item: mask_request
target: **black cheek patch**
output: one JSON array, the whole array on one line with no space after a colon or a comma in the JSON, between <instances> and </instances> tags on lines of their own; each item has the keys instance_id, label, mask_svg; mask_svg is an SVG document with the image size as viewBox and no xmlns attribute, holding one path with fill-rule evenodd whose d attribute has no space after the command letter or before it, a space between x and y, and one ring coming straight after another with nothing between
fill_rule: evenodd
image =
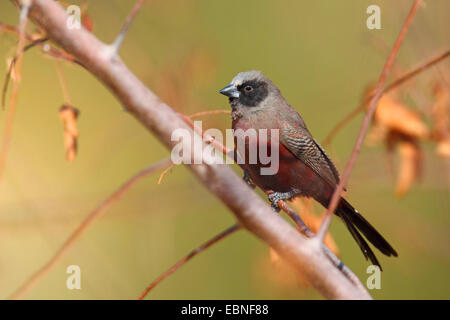
<instances>
[{"instance_id":1,"label":"black cheek patch","mask_svg":"<svg viewBox=\"0 0 450 320\"><path fill-rule=\"evenodd\" d=\"M268 94L267 84L260 81L256 81L252 80L254 81L249 81L244 83L238 87L240 94L239 100L241 104L245 106L252 107L256 106L266 98ZM250 92L245 91L245 86L250 86L254 89Z\"/></svg>"}]
</instances>

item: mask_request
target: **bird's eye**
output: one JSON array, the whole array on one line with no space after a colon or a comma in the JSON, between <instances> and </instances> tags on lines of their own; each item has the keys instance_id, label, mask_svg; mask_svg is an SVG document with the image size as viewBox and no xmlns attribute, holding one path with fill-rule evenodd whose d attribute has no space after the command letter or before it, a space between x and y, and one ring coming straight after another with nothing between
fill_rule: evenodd
<instances>
[{"instance_id":1,"label":"bird's eye","mask_svg":"<svg viewBox=\"0 0 450 320\"><path fill-rule=\"evenodd\" d=\"M249 92L253 91L253 87L251 86L247 86L243 89L247 92Z\"/></svg>"}]
</instances>

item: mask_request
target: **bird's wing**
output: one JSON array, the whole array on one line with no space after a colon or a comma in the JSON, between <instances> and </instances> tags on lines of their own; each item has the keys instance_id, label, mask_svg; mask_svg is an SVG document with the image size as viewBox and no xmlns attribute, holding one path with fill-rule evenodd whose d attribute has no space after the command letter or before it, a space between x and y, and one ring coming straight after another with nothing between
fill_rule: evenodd
<instances>
[{"instance_id":1,"label":"bird's wing","mask_svg":"<svg viewBox=\"0 0 450 320\"><path fill-rule=\"evenodd\" d=\"M339 176L338 171L321 146L316 142L307 129L300 126L294 126L287 124L283 124L281 127L280 138L280 142L300 160L313 170L318 175L332 186L334 187L339 181Z\"/></svg>"}]
</instances>

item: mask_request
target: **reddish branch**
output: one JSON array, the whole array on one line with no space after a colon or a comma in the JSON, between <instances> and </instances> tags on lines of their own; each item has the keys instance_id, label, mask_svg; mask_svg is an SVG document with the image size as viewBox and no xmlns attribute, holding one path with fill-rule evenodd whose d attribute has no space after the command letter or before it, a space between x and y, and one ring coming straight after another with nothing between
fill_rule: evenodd
<instances>
[{"instance_id":1,"label":"reddish branch","mask_svg":"<svg viewBox=\"0 0 450 320\"><path fill-rule=\"evenodd\" d=\"M341 195L348 180L353 167L359 154L362 145L366 134L376 109L378 102L382 95L383 88L389 73L406 34L418 8L422 0L415 0L398 36L395 42L392 50L384 66L380 76L373 96L370 101L368 110L365 116L354 147L341 179L335 190L325 215L325 217L318 233L318 237L323 241L323 240L328 229L334 212L340 200Z\"/></svg>"},{"instance_id":2,"label":"reddish branch","mask_svg":"<svg viewBox=\"0 0 450 320\"><path fill-rule=\"evenodd\" d=\"M255 193L227 166L203 164L188 166L195 176L233 212L241 225L273 248L307 278L309 282L327 298L367 299L371 296L361 287L356 286L343 275L329 260L321 249L322 244L312 239L307 239L303 237L285 221L273 213L269 206ZM174 129L191 129L179 114L164 103L137 79L110 48L84 29L70 30L66 28L67 14L58 4L51 0L34 0L30 12L33 20L46 31L49 38L82 63L84 67L106 85L133 116L170 149L176 144L170 138Z\"/></svg>"},{"instance_id":3,"label":"reddish branch","mask_svg":"<svg viewBox=\"0 0 450 320\"><path fill-rule=\"evenodd\" d=\"M196 118L206 115L221 114L231 114L231 111L229 110L213 110L209 111L204 111L195 113L189 116L189 118L193 119Z\"/></svg>"},{"instance_id":4,"label":"reddish branch","mask_svg":"<svg viewBox=\"0 0 450 320\"><path fill-rule=\"evenodd\" d=\"M128 30L135 18L138 13L144 4L146 0L137 0L137 1L131 12L128 16L122 28L111 47L114 53L117 54L122 44Z\"/></svg>"}]
</instances>

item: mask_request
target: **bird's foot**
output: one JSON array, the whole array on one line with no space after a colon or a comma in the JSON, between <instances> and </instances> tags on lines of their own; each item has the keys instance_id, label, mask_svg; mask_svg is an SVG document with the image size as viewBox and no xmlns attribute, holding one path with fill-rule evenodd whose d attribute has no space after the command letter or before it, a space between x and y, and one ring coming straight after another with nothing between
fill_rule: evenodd
<instances>
[{"instance_id":1,"label":"bird's foot","mask_svg":"<svg viewBox=\"0 0 450 320\"><path fill-rule=\"evenodd\" d=\"M273 192L268 195L268 198L271 203L271 205L272 209L276 212L278 212L280 211L280 207L278 206L278 202L281 200L286 200L290 199L299 193L295 191L290 191L288 192Z\"/></svg>"},{"instance_id":2,"label":"bird's foot","mask_svg":"<svg viewBox=\"0 0 450 320\"><path fill-rule=\"evenodd\" d=\"M252 183L250 175L247 169L244 169L244 174L243 179L250 188L254 189L256 188L255 184Z\"/></svg>"}]
</instances>

